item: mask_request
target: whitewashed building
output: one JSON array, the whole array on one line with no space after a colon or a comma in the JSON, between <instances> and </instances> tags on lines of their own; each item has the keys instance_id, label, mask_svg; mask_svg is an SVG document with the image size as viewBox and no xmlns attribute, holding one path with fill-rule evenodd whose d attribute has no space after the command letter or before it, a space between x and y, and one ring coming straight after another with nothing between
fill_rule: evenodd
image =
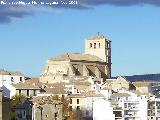
<instances>
[{"instance_id":1,"label":"whitewashed building","mask_svg":"<svg viewBox=\"0 0 160 120\"><path fill-rule=\"evenodd\" d=\"M122 110L122 117L118 120L147 120L147 115L148 117L147 110L147 105L148 105L147 101L148 99L146 95L142 95L134 93L115 93L112 95L112 99L116 102L118 102L118 108L119 106Z\"/></svg>"},{"instance_id":2,"label":"whitewashed building","mask_svg":"<svg viewBox=\"0 0 160 120\"><path fill-rule=\"evenodd\" d=\"M2 81L2 85L11 84L16 84L22 82L26 81L25 80L25 77L22 73L18 72L10 72L3 69L0 69L0 80Z\"/></svg>"},{"instance_id":3,"label":"whitewashed building","mask_svg":"<svg viewBox=\"0 0 160 120\"><path fill-rule=\"evenodd\" d=\"M106 100L102 99L100 99L93 102L93 120L115 120L115 115L113 113L113 107L112 107L110 102Z\"/></svg>"},{"instance_id":4,"label":"whitewashed building","mask_svg":"<svg viewBox=\"0 0 160 120\"><path fill-rule=\"evenodd\" d=\"M21 82L25 82L25 77L22 73L18 72L10 72L3 69L0 69L0 79L3 91L2 93L4 97L10 98L16 94L16 88L13 86L11 85L16 84Z\"/></svg>"}]
</instances>

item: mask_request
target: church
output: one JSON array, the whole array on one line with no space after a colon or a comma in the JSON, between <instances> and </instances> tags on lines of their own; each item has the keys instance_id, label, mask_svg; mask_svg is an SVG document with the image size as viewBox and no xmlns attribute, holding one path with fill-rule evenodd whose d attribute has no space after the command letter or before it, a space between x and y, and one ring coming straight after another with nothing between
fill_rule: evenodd
<instances>
[{"instance_id":1,"label":"church","mask_svg":"<svg viewBox=\"0 0 160 120\"><path fill-rule=\"evenodd\" d=\"M53 83L58 82L65 79L63 78L67 76L71 76L73 77L75 76L84 77L103 78L104 81L109 78L111 78L111 41L106 38L105 36L101 35L97 35L86 39L85 44L85 51L83 54L73 53L67 53L51 58L47 60L44 72L41 74L40 78L40 82L47 83Z\"/></svg>"}]
</instances>

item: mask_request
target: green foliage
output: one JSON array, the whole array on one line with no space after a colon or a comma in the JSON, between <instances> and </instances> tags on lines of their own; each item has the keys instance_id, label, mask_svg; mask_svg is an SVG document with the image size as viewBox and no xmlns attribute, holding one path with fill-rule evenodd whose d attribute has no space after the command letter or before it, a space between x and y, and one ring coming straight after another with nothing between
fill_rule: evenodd
<instances>
[{"instance_id":1,"label":"green foliage","mask_svg":"<svg viewBox=\"0 0 160 120\"><path fill-rule=\"evenodd\" d=\"M11 108L18 107L20 104L21 106L21 103L27 98L23 95L16 95L12 97L11 102Z\"/></svg>"},{"instance_id":2,"label":"green foliage","mask_svg":"<svg viewBox=\"0 0 160 120\"><path fill-rule=\"evenodd\" d=\"M9 114L11 120L17 120L17 113L15 111L11 111Z\"/></svg>"},{"instance_id":3,"label":"green foliage","mask_svg":"<svg viewBox=\"0 0 160 120\"><path fill-rule=\"evenodd\" d=\"M10 102L11 112L9 114L11 120L17 120L17 116L18 116L16 112L14 111L14 107L15 108L21 105L22 103L26 98L24 95L16 95L14 96L13 96Z\"/></svg>"}]
</instances>

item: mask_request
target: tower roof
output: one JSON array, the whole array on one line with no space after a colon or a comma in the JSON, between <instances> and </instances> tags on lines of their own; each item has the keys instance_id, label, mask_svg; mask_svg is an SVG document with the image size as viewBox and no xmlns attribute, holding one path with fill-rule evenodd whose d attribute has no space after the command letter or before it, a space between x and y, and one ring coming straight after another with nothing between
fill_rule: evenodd
<instances>
[{"instance_id":1,"label":"tower roof","mask_svg":"<svg viewBox=\"0 0 160 120\"><path fill-rule=\"evenodd\" d=\"M5 69L0 69L0 75L5 75L18 76L24 76L21 72L15 71L14 72L3 70Z\"/></svg>"},{"instance_id":2,"label":"tower roof","mask_svg":"<svg viewBox=\"0 0 160 120\"><path fill-rule=\"evenodd\" d=\"M90 37L90 38L87 39L89 40L97 40L104 39L109 40L103 35L99 35L98 33L98 35Z\"/></svg>"}]
</instances>

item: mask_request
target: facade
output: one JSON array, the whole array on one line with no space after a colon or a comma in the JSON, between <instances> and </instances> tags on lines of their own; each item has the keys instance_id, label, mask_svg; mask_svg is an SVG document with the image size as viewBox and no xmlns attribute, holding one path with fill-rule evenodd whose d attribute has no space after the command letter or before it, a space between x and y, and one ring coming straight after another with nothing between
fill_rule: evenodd
<instances>
[{"instance_id":1,"label":"facade","mask_svg":"<svg viewBox=\"0 0 160 120\"><path fill-rule=\"evenodd\" d=\"M130 82L125 78L121 76L120 76L115 79L107 79L104 85L102 86L105 87L106 87L113 90L113 91L118 92L119 90L124 88L125 89L129 90L130 86Z\"/></svg>"},{"instance_id":2,"label":"facade","mask_svg":"<svg viewBox=\"0 0 160 120\"><path fill-rule=\"evenodd\" d=\"M111 76L111 41L107 40L104 36L100 35L97 36L86 40L85 54L72 53L68 53L52 58L48 60L47 61L44 72L42 74L40 77L40 81L44 83L53 83L61 81L63 81L65 76L89 76L97 78L103 78L104 82L107 78L110 78Z\"/></svg>"},{"instance_id":3,"label":"facade","mask_svg":"<svg viewBox=\"0 0 160 120\"><path fill-rule=\"evenodd\" d=\"M2 90L3 88L3 96L11 99L12 97L12 96L16 95L16 89L13 85L9 84L5 84L7 85L3 85Z\"/></svg>"},{"instance_id":4,"label":"facade","mask_svg":"<svg viewBox=\"0 0 160 120\"><path fill-rule=\"evenodd\" d=\"M73 111L76 116L80 116L80 120L81 118L82 120L84 119L88 120L87 119L91 120L89 119L93 119L93 102L97 100L103 99L104 97L104 96L98 93L92 92L83 92L85 93L73 94L69 95L70 101L69 107L71 111Z\"/></svg>"},{"instance_id":5,"label":"facade","mask_svg":"<svg viewBox=\"0 0 160 120\"><path fill-rule=\"evenodd\" d=\"M10 72L3 69L0 69L0 80L2 81L2 85L12 84L16 84L22 82L26 81L25 80L25 77L22 73L18 72Z\"/></svg>"},{"instance_id":6,"label":"facade","mask_svg":"<svg viewBox=\"0 0 160 120\"><path fill-rule=\"evenodd\" d=\"M154 98L156 99L149 100L148 103L148 120L160 120L160 98Z\"/></svg>"},{"instance_id":7,"label":"facade","mask_svg":"<svg viewBox=\"0 0 160 120\"><path fill-rule=\"evenodd\" d=\"M31 79L24 81L26 82L22 82L15 84L7 84L3 85L2 90L3 88L3 96L11 99L12 97L13 96L17 94L17 95L21 95L19 94L29 97L35 96L39 93L40 93L41 88L39 87L41 87L41 83L39 83L38 79L33 78Z\"/></svg>"},{"instance_id":8,"label":"facade","mask_svg":"<svg viewBox=\"0 0 160 120\"><path fill-rule=\"evenodd\" d=\"M3 69L0 69L0 81L3 81L1 82L2 86L3 92L2 92L4 97L6 97L10 98L16 94L16 91L15 88L11 85L21 83L25 82L25 77L22 73L18 72L10 72Z\"/></svg>"},{"instance_id":9,"label":"facade","mask_svg":"<svg viewBox=\"0 0 160 120\"><path fill-rule=\"evenodd\" d=\"M115 120L115 114L113 112L113 107L112 107L110 102L106 100L102 99L98 100L97 100L93 102L93 120Z\"/></svg>"},{"instance_id":10,"label":"facade","mask_svg":"<svg viewBox=\"0 0 160 120\"><path fill-rule=\"evenodd\" d=\"M41 84L37 78L32 78L28 80L26 80L26 81L22 83L15 84L11 85L15 88L15 94L19 95L23 95L28 97L37 96L38 93L40 93L42 84Z\"/></svg>"},{"instance_id":11,"label":"facade","mask_svg":"<svg viewBox=\"0 0 160 120\"><path fill-rule=\"evenodd\" d=\"M147 109L148 101L147 103L148 97L147 99L146 95L138 95L134 93L114 93L112 96L112 98L115 104L116 102L117 104L117 105L114 109L114 111L115 115L117 111L119 112L120 116L117 116L116 114L116 119L119 120L146 120L148 119L147 115L148 117Z\"/></svg>"},{"instance_id":12,"label":"facade","mask_svg":"<svg viewBox=\"0 0 160 120\"><path fill-rule=\"evenodd\" d=\"M136 90L138 90L143 93L149 93L150 91L150 89L151 85L150 87L151 82L145 82L147 81L143 82L138 81L136 82L131 83L136 87Z\"/></svg>"},{"instance_id":13,"label":"facade","mask_svg":"<svg viewBox=\"0 0 160 120\"><path fill-rule=\"evenodd\" d=\"M62 120L62 103L59 101L53 99L52 96L48 96L46 97L33 97L32 102L33 103L32 110L32 120Z\"/></svg>"},{"instance_id":14,"label":"facade","mask_svg":"<svg viewBox=\"0 0 160 120\"><path fill-rule=\"evenodd\" d=\"M111 76L111 41L106 38L102 35L97 35L99 36L95 36L90 38L86 40L85 45L85 54L88 54L97 56L107 63L108 70L107 68L108 73L109 77L110 75L109 79Z\"/></svg>"},{"instance_id":15,"label":"facade","mask_svg":"<svg viewBox=\"0 0 160 120\"><path fill-rule=\"evenodd\" d=\"M31 109L32 111L31 106L30 104L22 103L21 105L16 107L17 108L14 108L15 113L17 114L16 119L17 120L31 120L32 116L32 112Z\"/></svg>"}]
</instances>

